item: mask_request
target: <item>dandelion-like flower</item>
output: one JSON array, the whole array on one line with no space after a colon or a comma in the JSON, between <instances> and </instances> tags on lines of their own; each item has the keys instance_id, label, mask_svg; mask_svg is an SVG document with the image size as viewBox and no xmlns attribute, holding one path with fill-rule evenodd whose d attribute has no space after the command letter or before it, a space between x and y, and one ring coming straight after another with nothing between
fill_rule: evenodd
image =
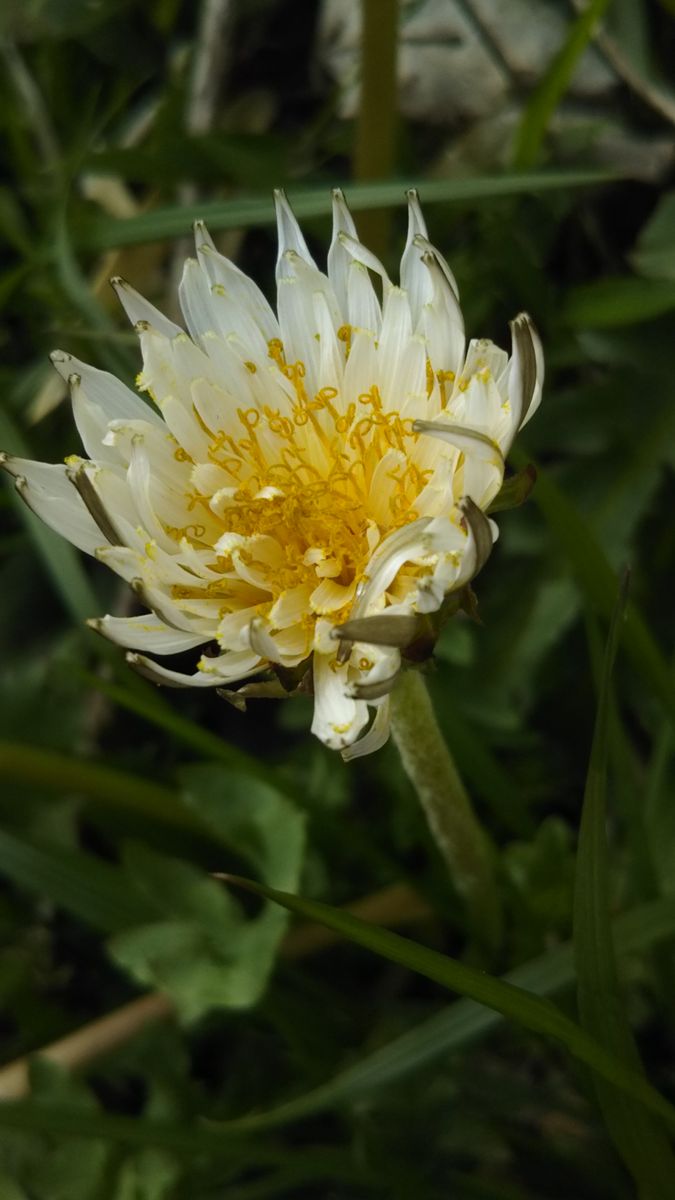
<instances>
[{"instance_id":1,"label":"dandelion-like flower","mask_svg":"<svg viewBox=\"0 0 675 1200\"><path fill-rule=\"evenodd\" d=\"M179 296L187 332L161 314L119 278L112 283L140 339L144 365L136 384L150 404L113 377L62 352L52 354L53 363L70 385L75 420L88 458L70 456L62 466L4 457L23 499L46 523L127 580L149 612L131 617L106 616L91 622L103 635L131 650L129 661L158 684L225 688L257 676L236 695L261 693L299 682L314 694L313 733L350 758L377 749L387 738L389 698L407 643L481 568L496 536L496 525L484 515L503 483L506 455L517 432L540 402L543 373L541 346L530 319L523 313L512 322L512 356L485 339L466 342L454 276L429 239L416 194L409 193L409 230L396 286L380 263L361 243L341 192L335 191L327 275L316 266L284 195L278 194L277 315L254 282L216 250L202 223L196 225L196 258L186 261ZM147 657L172 655L206 646L193 674L184 674Z\"/></svg>"}]
</instances>

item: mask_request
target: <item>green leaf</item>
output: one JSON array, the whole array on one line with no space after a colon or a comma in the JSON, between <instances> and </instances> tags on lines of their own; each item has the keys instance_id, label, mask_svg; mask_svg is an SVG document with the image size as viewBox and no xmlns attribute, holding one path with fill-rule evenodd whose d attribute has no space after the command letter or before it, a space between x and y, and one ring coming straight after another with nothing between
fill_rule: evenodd
<instances>
[{"instance_id":1,"label":"green leaf","mask_svg":"<svg viewBox=\"0 0 675 1200\"><path fill-rule=\"evenodd\" d=\"M645 1078L639 1054L626 1016L617 967L609 915L610 893L606 838L606 783L611 703L611 677L626 603L627 587L624 582L615 607L605 652L595 729L587 777L579 839L574 907L574 941L577 972L577 994L582 1027L630 1071ZM625 1090L620 1091L597 1075L594 1080L599 1103L610 1135L619 1154L632 1174L641 1197L666 1198L671 1194L675 1171L675 1158L662 1128L645 1108Z\"/></svg>"},{"instance_id":2,"label":"green leaf","mask_svg":"<svg viewBox=\"0 0 675 1200\"><path fill-rule=\"evenodd\" d=\"M182 793L185 804L227 846L250 863L269 886L287 889L297 886L300 878L305 839L305 818L295 805L277 789L268 784L237 772L229 771L215 765L201 764L183 769L180 776L183 787Z\"/></svg>"},{"instance_id":3,"label":"green leaf","mask_svg":"<svg viewBox=\"0 0 675 1200\"><path fill-rule=\"evenodd\" d=\"M235 876L227 876L230 882L271 900L306 919L320 923L378 955L407 968L449 989L479 1002L529 1030L556 1039L576 1058L612 1084L631 1095L675 1129L675 1108L637 1072L624 1066L552 1003L506 980L496 978L390 931L368 923L339 908L278 890Z\"/></svg>"},{"instance_id":4,"label":"green leaf","mask_svg":"<svg viewBox=\"0 0 675 1200\"><path fill-rule=\"evenodd\" d=\"M161 208L132 218L114 219L97 216L81 222L78 231L78 245L87 250L99 250L137 244L144 244L184 235L196 219L204 220L212 231L274 225L274 212L271 197L252 194L227 200ZM473 202L511 195L526 195L546 191L598 185L616 180L617 174L607 171L586 170L582 171L547 171L443 180L399 181L363 184L347 183L345 187L350 207L354 212L401 205L406 188L418 186L424 205L441 202ZM329 216L331 201L329 188L293 189L290 198L298 218Z\"/></svg>"},{"instance_id":5,"label":"green leaf","mask_svg":"<svg viewBox=\"0 0 675 1200\"><path fill-rule=\"evenodd\" d=\"M661 279L645 279L629 277L617 277L598 280L569 290L563 306L563 316L567 323L578 329L616 328L650 320L672 310L675 306L675 280Z\"/></svg>"},{"instance_id":6,"label":"green leaf","mask_svg":"<svg viewBox=\"0 0 675 1200\"><path fill-rule=\"evenodd\" d=\"M256 917L248 918L233 897L195 867L138 846L128 849L124 860L136 885L165 919L123 932L109 944L115 960L141 982L168 992L185 1021L195 1020L213 1007L247 1008L258 1001L265 987L287 924L286 914L269 902ZM304 845L304 819L288 800L270 786L216 766L200 765L183 771L185 801L221 843L247 862L266 879L290 888L298 885Z\"/></svg>"},{"instance_id":7,"label":"green leaf","mask_svg":"<svg viewBox=\"0 0 675 1200\"><path fill-rule=\"evenodd\" d=\"M550 121L572 78L575 68L609 5L610 0L592 0L572 24L565 42L546 71L533 93L525 109L516 135L513 159L514 165L522 169L532 167L537 160Z\"/></svg>"}]
</instances>

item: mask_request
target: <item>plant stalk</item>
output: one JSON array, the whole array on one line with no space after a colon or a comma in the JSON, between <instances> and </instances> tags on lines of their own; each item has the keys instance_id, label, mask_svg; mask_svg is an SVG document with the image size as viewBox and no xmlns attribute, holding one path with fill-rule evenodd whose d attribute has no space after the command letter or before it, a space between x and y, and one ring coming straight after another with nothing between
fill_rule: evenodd
<instances>
[{"instance_id":1,"label":"plant stalk","mask_svg":"<svg viewBox=\"0 0 675 1200\"><path fill-rule=\"evenodd\" d=\"M391 722L393 735L405 770L416 792L437 846L449 868L455 888L464 901L474 937L486 950L494 951L499 946L502 925L500 901L494 873L494 850L475 815L468 795L438 725L424 679L418 671L410 670L401 676L392 694Z\"/></svg>"},{"instance_id":2,"label":"plant stalk","mask_svg":"<svg viewBox=\"0 0 675 1200\"><path fill-rule=\"evenodd\" d=\"M356 181L383 180L391 178L396 156L397 110L397 81L396 72L398 37L398 0L361 0L362 22L360 100L356 123L353 157L353 174ZM359 222L359 233L362 241L380 257L386 259L392 212L388 209L377 209L362 213Z\"/></svg>"}]
</instances>

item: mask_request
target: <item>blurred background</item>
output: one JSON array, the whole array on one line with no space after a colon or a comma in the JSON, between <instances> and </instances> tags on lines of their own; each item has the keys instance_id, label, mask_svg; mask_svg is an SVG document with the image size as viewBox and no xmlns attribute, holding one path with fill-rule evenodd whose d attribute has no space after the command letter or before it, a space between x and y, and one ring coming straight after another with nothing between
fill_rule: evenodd
<instances>
[{"instance_id":1,"label":"blurred background","mask_svg":"<svg viewBox=\"0 0 675 1200\"><path fill-rule=\"evenodd\" d=\"M622 566L630 563L632 607L616 675L610 735L610 889L626 1004L652 1083L674 1094L675 869L673 626L675 379L675 5L672 0L292 0L4 0L0 14L0 447L50 462L80 450L64 388L46 357L57 346L133 382L140 358L107 280L119 273L171 315L193 219L204 216L217 243L272 296L275 252L271 188L284 185L320 263L329 242L330 187L343 185L363 237L395 274L406 231L404 188L418 186L432 237L457 274L469 334L508 344L507 319L527 308L540 328L548 364L544 403L512 455L514 469L536 460L540 477L528 505L501 516L499 545L477 583L480 623L461 616L446 626L428 677L441 725L480 815L497 844L507 932L493 962L479 960L457 898L392 746L349 767L309 735L310 701L254 702L244 714L210 693L160 692L129 672L122 655L84 627L87 616L138 611L126 587L30 517L10 487L0 489L0 1034L0 1194L8 1200L251 1200L262 1198L476 1197L493 1200L623 1200L636 1194L598 1114L588 1076L550 1043L310 925L289 925L280 909L234 898L208 874L232 869L359 912L440 950L504 973L575 1013L571 949L575 848L596 707L597 668Z\"/></svg>"}]
</instances>

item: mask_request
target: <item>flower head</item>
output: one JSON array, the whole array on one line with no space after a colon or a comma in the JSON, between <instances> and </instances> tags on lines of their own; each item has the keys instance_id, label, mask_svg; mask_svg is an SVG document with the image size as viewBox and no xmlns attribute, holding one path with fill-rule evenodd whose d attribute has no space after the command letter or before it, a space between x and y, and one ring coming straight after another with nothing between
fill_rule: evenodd
<instances>
[{"instance_id":1,"label":"flower head","mask_svg":"<svg viewBox=\"0 0 675 1200\"><path fill-rule=\"evenodd\" d=\"M506 455L518 430L539 404L543 374L541 343L524 313L512 323L512 356L486 340L466 344L455 278L429 239L416 194L409 193L409 229L397 286L361 242L341 193L335 192L327 275L316 266L283 193L276 197L279 242L276 315L254 282L217 251L201 222L196 226L196 258L187 260L179 292L187 332L169 320L119 278L112 282L140 340L144 366L136 382L148 403L112 376L59 351L51 359L70 386L75 420L88 458L73 455L61 466L5 457L22 497L45 522L128 581L149 612L128 618L106 616L91 623L104 635L130 650L133 664L160 684L225 688L254 676L311 679L314 696L313 733L349 757L375 749L387 738L389 692L401 665L401 652L420 625L471 580L488 555L497 530L484 514L502 485ZM150 659L213 645L188 675Z\"/></svg>"}]
</instances>

